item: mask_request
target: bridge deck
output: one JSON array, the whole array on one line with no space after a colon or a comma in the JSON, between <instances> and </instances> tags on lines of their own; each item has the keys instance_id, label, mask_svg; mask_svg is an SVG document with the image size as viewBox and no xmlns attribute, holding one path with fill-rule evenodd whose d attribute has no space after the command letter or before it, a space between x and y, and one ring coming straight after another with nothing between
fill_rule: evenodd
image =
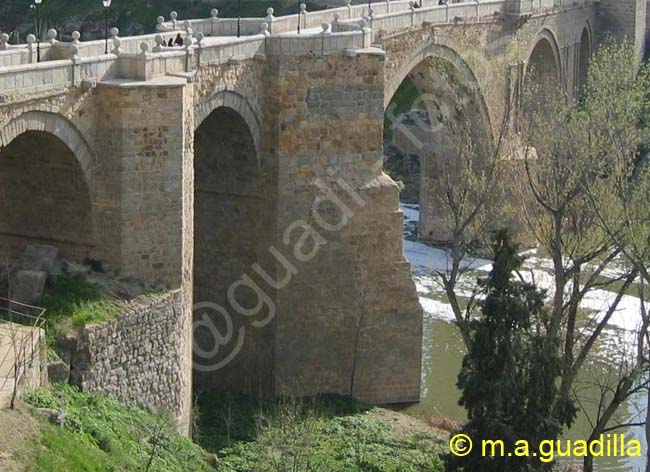
<instances>
[{"instance_id":1,"label":"bridge deck","mask_svg":"<svg viewBox=\"0 0 650 472\"><path fill-rule=\"evenodd\" d=\"M513 1L530 5L525 8L537 14L543 14L563 8L566 0L503 0L469 1L439 6L437 0L422 0L422 8L412 8L408 0L374 2L369 17L367 5L356 5L301 14L302 33L297 35L298 15L241 19L242 38L233 36L237 30L237 18L215 18L167 22L161 21L158 26L159 33L125 38L114 37L112 53L104 54L105 41L45 42L41 44L42 63L36 63L36 44L12 46L0 42L0 103L11 101L13 96L51 91L79 85L85 81L93 82L111 79L150 80L156 77L195 71L199 66L268 55L339 54L346 50L358 50L370 47L377 34L408 29L426 24L447 24L459 21L475 21L508 14ZM189 45L183 47L167 47L165 41L179 33L184 36ZM580 6L571 1L571 8L578 8L593 0L581 0Z\"/></svg>"}]
</instances>

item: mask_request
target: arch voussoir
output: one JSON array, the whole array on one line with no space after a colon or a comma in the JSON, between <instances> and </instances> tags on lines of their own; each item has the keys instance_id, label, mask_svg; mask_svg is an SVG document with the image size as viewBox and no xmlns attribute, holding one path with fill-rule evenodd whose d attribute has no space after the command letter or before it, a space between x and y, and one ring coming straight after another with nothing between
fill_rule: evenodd
<instances>
[{"instance_id":1,"label":"arch voussoir","mask_svg":"<svg viewBox=\"0 0 650 472\"><path fill-rule=\"evenodd\" d=\"M83 172L85 180L89 186L92 181L92 174L94 159L92 150L78 129L66 118L55 113L40 111L28 111L9 121L0 131L0 149L6 147L15 139L26 132L33 131L48 133L56 137L68 147L77 160Z\"/></svg>"},{"instance_id":2,"label":"arch voussoir","mask_svg":"<svg viewBox=\"0 0 650 472\"><path fill-rule=\"evenodd\" d=\"M252 135L256 150L259 156L261 141L261 124L260 119L261 113L257 112L244 95L233 89L224 89L215 91L208 99L195 106L195 114L194 119L195 131L199 127L212 112L218 108L223 107L231 109L238 113L248 125Z\"/></svg>"}]
</instances>

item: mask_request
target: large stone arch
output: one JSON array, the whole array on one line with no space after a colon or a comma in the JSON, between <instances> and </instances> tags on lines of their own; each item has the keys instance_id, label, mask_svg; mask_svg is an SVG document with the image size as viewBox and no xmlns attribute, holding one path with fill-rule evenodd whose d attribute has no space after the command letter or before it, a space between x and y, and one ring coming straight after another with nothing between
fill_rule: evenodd
<instances>
[{"instance_id":1,"label":"large stone arch","mask_svg":"<svg viewBox=\"0 0 650 472\"><path fill-rule=\"evenodd\" d=\"M66 118L58 114L44 111L27 111L8 122L0 131L0 150L8 145L20 135L29 131L35 131L47 133L56 137L69 148L76 158L80 165L89 188L92 182L93 165L95 160L91 148L79 130Z\"/></svg>"},{"instance_id":2,"label":"large stone arch","mask_svg":"<svg viewBox=\"0 0 650 472\"><path fill-rule=\"evenodd\" d=\"M234 308L228 289L263 258L263 251L269 248L273 227L268 170L261 162L259 150L259 124L250 106L239 94L222 91L197 110L197 127L194 140L194 167L195 181L194 204L194 231L193 298L196 306L194 335L195 357L194 382L198 390L226 390L251 394L271 390L271 338L268 330L260 329L250 331L244 336L241 331L247 319ZM255 296L245 289L240 289L236 296L237 306L255 306ZM231 333L232 337L219 349L211 325L221 333ZM227 316L219 310L217 306L228 312Z\"/></svg>"},{"instance_id":3,"label":"large stone arch","mask_svg":"<svg viewBox=\"0 0 650 472\"><path fill-rule=\"evenodd\" d=\"M482 94L477 78L472 69L462 57L450 47L440 44L430 43L419 49L405 60L400 66L396 73L386 84L384 95L384 109L386 109L390 103L399 87L404 81L416 68L419 65L429 58L439 58L451 64L457 71L462 85L467 89L473 92L476 101L480 106L481 119L486 126L488 130L492 130L491 123L492 122L487 104Z\"/></svg>"},{"instance_id":4,"label":"large stone arch","mask_svg":"<svg viewBox=\"0 0 650 472\"><path fill-rule=\"evenodd\" d=\"M471 152L476 172L481 172L481 166L488 162L494 143L493 132L487 105L474 73L467 63L451 48L437 44L429 44L404 61L401 68L387 87L386 103L390 104L393 95L403 81L408 77L418 90L420 101L415 107L427 110L425 121L409 119L407 125L401 122L393 128L394 144L404 159L409 158L408 168L414 167L410 161L415 153L419 158L419 178L413 179L419 182L419 203L420 207L419 238L437 242L449 241L450 234L446 225L441 224L447 217L446 208L439 204L437 190L440 186L445 169L460 163L459 159ZM401 176L406 180L410 180L410 176ZM387 113L392 111L388 106Z\"/></svg>"},{"instance_id":5,"label":"large stone arch","mask_svg":"<svg viewBox=\"0 0 650 472\"><path fill-rule=\"evenodd\" d=\"M80 133L68 120L57 114L38 111L28 111L11 120L0 131L0 235L0 248L12 259L18 260L21 253L29 244L45 244L57 247L64 258L78 262L93 258L97 247L96 230L96 213L93 206L92 187L93 156L90 148Z\"/></svg>"},{"instance_id":6,"label":"large stone arch","mask_svg":"<svg viewBox=\"0 0 650 472\"><path fill-rule=\"evenodd\" d=\"M549 28L543 28L532 43L527 55L525 75L525 80L529 80L536 81L544 89L548 89L556 88L563 83L565 72L562 67L562 63L559 44L555 35Z\"/></svg>"},{"instance_id":7,"label":"large stone arch","mask_svg":"<svg viewBox=\"0 0 650 472\"><path fill-rule=\"evenodd\" d=\"M232 87L227 86L225 87L216 89L210 96L195 107L195 114L194 118L195 130L199 128L203 123L211 114L215 110L222 107L234 110L246 123L251 133L259 160L261 148L261 131L262 127L260 118L262 115L260 110L256 109L244 95Z\"/></svg>"}]
</instances>

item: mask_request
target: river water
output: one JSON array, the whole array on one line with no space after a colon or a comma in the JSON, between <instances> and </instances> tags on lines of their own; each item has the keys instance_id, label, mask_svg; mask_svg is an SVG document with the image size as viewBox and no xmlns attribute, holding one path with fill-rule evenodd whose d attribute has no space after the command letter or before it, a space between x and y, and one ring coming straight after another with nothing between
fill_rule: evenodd
<instances>
[{"instance_id":1,"label":"river water","mask_svg":"<svg viewBox=\"0 0 650 472\"><path fill-rule=\"evenodd\" d=\"M412 266L412 271L424 313L424 321L422 391L421 402L408 407L403 412L423 418L444 417L463 419L465 415L464 409L458 405L459 393L456 382L464 353L463 342L453 321L453 314L441 288L431 273L433 269L443 269L448 261L444 250L431 247L415 240L419 215L417 205L402 204L402 209L405 214L404 251ZM626 295L622 301L619 310L612 318L611 323L577 386L578 397L585 411L580 414L573 428L566 435L566 439L587 439L590 420L597 408L595 383L609 375L609 365L604 359L619 359L626 354L625 350L635 344L630 341L631 333L638 323L638 298ZM596 463L596 472L633 472L645 470L645 457L637 458L597 458ZM531 253L526 262L529 276L542 288L552 287L552 278L549 272L550 262ZM619 423L635 422L644 419L647 399L644 392L630 401L621 410L617 419ZM613 295L599 290L583 303L595 319L606 310ZM459 285L470 293L475 277L490 270L490 262L478 259L466 262L475 270ZM647 448L642 427L620 429L616 433L625 435L626 440L635 439L642 441L644 455Z\"/></svg>"}]
</instances>

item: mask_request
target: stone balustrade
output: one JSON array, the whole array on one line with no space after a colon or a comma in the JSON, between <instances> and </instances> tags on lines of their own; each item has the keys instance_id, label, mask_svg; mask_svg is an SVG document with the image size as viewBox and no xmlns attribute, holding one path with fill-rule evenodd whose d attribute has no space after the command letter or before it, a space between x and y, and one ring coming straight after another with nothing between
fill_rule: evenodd
<instances>
[{"instance_id":1,"label":"stone balustrade","mask_svg":"<svg viewBox=\"0 0 650 472\"><path fill-rule=\"evenodd\" d=\"M497 14L524 14L529 11L541 12L555 8L580 7L588 0L485 0L438 5L438 0L422 0L422 6L416 7L412 0L386 1L373 2L370 12L366 5L352 5L309 13L303 5L300 13L302 34L297 34L297 15L275 17L270 7L265 18L218 18L218 11L213 10L210 18L197 20L179 20L177 14L172 14L171 22L158 17L158 33L133 37L120 38L118 29L112 28L109 43L109 54L105 54L106 40L82 41L79 33L73 33L73 42L58 42L56 30L48 31L46 40L40 43L42 63L36 63L36 46L33 35L27 45L8 45L8 36L0 37L0 99L26 93L43 92L81 84L85 81L93 82L112 79L123 79L143 81L167 75L191 74L200 66L267 55L336 54L370 47L376 34L409 28L426 23L445 23L475 20ZM167 47L168 41L179 34L185 39L185 47ZM240 37L235 37L239 23Z\"/></svg>"}]
</instances>

